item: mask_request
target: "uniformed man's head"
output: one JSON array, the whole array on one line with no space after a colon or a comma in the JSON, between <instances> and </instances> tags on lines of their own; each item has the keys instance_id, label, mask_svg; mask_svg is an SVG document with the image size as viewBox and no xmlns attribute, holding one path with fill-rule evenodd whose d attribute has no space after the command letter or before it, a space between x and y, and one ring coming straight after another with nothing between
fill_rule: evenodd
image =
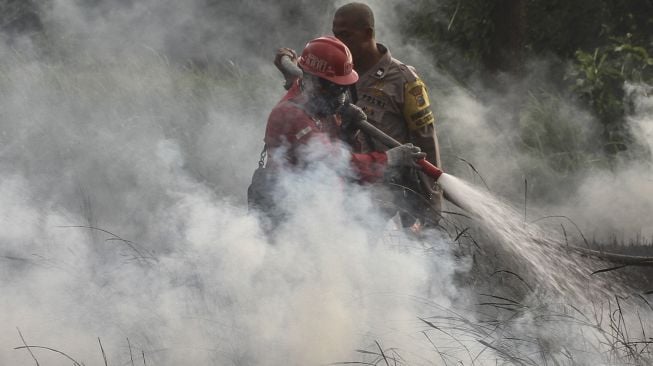
<instances>
[{"instance_id":1,"label":"uniformed man's head","mask_svg":"<svg viewBox=\"0 0 653 366\"><path fill-rule=\"evenodd\" d=\"M361 50L366 43L374 42L374 16L370 7L365 4L355 2L344 5L336 10L333 21L332 30L333 34L346 45L352 53L355 63L361 54Z\"/></svg>"}]
</instances>

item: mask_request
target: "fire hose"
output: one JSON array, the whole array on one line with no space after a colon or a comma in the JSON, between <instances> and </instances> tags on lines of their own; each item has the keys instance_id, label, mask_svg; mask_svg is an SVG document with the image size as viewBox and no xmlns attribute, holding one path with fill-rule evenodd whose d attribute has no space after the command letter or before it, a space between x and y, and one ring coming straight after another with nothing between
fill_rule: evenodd
<instances>
[{"instance_id":1,"label":"fire hose","mask_svg":"<svg viewBox=\"0 0 653 366\"><path fill-rule=\"evenodd\" d=\"M401 146L402 144L393 138L389 136L373 125L366 120L354 121L355 125L361 130L380 142L390 148ZM432 178L437 181L439 177L443 174L443 171L428 161L424 158L417 161L423 172Z\"/></svg>"},{"instance_id":2,"label":"fire hose","mask_svg":"<svg viewBox=\"0 0 653 366\"><path fill-rule=\"evenodd\" d=\"M390 148L399 146L402 144L388 135L364 119L363 119L356 122L354 122L361 130L380 142ZM442 170L431 163L424 158L416 161L420 166L422 171L427 175L437 181L444 172ZM458 207L466 211L471 212L468 208L450 195L445 191L443 191L444 198Z\"/></svg>"},{"instance_id":3,"label":"fire hose","mask_svg":"<svg viewBox=\"0 0 653 366\"><path fill-rule=\"evenodd\" d=\"M302 77L303 73L301 69L287 56L283 56L281 59L281 65L284 71L286 78L286 82L284 86L286 90L290 89L294 80Z\"/></svg>"}]
</instances>

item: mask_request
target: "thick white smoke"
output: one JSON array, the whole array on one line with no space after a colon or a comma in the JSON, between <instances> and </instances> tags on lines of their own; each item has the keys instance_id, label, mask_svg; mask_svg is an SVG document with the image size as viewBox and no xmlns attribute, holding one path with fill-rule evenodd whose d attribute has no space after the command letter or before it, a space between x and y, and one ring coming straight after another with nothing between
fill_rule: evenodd
<instances>
[{"instance_id":1,"label":"thick white smoke","mask_svg":"<svg viewBox=\"0 0 653 366\"><path fill-rule=\"evenodd\" d=\"M2 114L0 199L3 209L3 227L0 231L0 260L3 267L0 364L26 364L33 361L28 349L12 349L23 345L17 327L28 345L53 348L87 364L103 363L98 336L111 364L125 364L144 355L149 364L173 365L186 364L312 364L355 359L355 348L367 348L375 342L401 347L422 328L416 317L424 307L422 296L446 306L457 291L450 280L457 266L444 249L444 241L434 238L427 247L399 233L380 242L370 228L380 226L365 192L345 186L332 170L321 168L309 175L289 177L286 185L293 214L271 243L262 233L256 216L247 212L244 202L245 188L258 159L266 116L282 94L281 79L267 58L231 64L218 55L244 56L242 28L232 30L201 21L195 29L193 22L202 4L148 1L84 7L73 1L55 1L43 11L48 40L13 39L0 46L0 107ZM220 67L195 67L167 59L170 52L179 59L183 35L188 33L199 50L203 26L229 33L222 38L208 40L206 46ZM70 360L54 351L36 347L30 349L41 364L71 364ZM277 45L268 48L266 55L270 59Z\"/></svg>"},{"instance_id":2,"label":"thick white smoke","mask_svg":"<svg viewBox=\"0 0 653 366\"><path fill-rule=\"evenodd\" d=\"M646 243L653 244L653 222L650 218L653 211L653 166L651 161L637 161L621 166L614 172L597 172L584 180L579 188L579 196L574 205L573 215L580 217L584 226L595 228L597 237L615 239L619 242L641 244ZM629 85L625 85L627 95L633 96L633 106L632 115L627 119L634 136L641 145L653 150L653 98L650 85ZM582 215L583 212L589 212L589 215Z\"/></svg>"},{"instance_id":3,"label":"thick white smoke","mask_svg":"<svg viewBox=\"0 0 653 366\"><path fill-rule=\"evenodd\" d=\"M320 168L308 175L288 176L285 182L292 214L271 242L261 231L257 217L247 212L244 203L246 187L257 162L267 114L282 94L282 79L270 62L277 46L301 47L306 40L328 32L334 4L299 1L283 7L259 2L159 1L82 2L57 0L41 7L47 37L4 39L0 50L0 189L3 225L0 230L1 306L0 364L28 364L34 361L27 349L12 350L23 344L16 327L20 328L27 344L55 348L86 364L102 364L99 336L110 364L130 364L130 353L140 364L143 353L149 364L286 365L358 360L360 348L372 352L395 347L407 364L493 363L504 354L479 342L506 342L477 321L488 314L476 314L478 300L463 288L471 259L453 259L449 241L434 233L419 242L398 231L370 232L384 226L365 191L343 184L332 169ZM420 48L393 37L399 20L383 2L374 2L379 41L386 43L399 59L417 65L433 92L446 168L456 171L458 153L478 167L491 187L514 196L515 183L503 181L506 176L521 182L524 162L512 160L514 150L505 144L501 124L491 124L501 112L495 103L479 100L450 85L443 89L435 82L446 79L430 68ZM594 328L555 326L541 319L553 316L544 310L507 319L514 335L542 336L560 354L565 344ZM31 351L42 364L71 364L62 354L35 347ZM650 125L650 100L642 98L636 122L645 129ZM568 119L584 120L583 113L568 109ZM628 197L636 197L647 180L640 180ZM587 182L588 192L598 192Z\"/></svg>"}]
</instances>

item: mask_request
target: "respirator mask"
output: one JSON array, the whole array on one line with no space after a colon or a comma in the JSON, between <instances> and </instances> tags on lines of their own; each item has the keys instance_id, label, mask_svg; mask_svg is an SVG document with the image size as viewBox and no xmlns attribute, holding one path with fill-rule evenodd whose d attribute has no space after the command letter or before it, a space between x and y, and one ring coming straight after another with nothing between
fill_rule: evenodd
<instances>
[{"instance_id":1,"label":"respirator mask","mask_svg":"<svg viewBox=\"0 0 653 366\"><path fill-rule=\"evenodd\" d=\"M330 115L335 114L338 109L344 105L346 99L346 95L349 85L339 85L325 79L306 73L305 72L302 82L302 87L309 98L307 105L308 109L315 115L319 117L324 117Z\"/></svg>"}]
</instances>

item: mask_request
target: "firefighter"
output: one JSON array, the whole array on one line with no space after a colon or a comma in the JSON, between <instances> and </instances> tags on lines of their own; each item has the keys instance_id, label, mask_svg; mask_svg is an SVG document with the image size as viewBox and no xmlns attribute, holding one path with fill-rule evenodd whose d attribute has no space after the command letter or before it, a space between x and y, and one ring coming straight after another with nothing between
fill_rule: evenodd
<instances>
[{"instance_id":1,"label":"firefighter","mask_svg":"<svg viewBox=\"0 0 653 366\"><path fill-rule=\"evenodd\" d=\"M412 143L427 154L426 160L441 168L439 149L435 126L435 119L430 109L429 97L424 83L413 68L392 57L389 49L375 40L374 16L369 6L359 3L351 3L338 8L334 16L332 29L334 36L340 40L351 50L355 70L360 77L352 89L354 102L366 113L368 121L395 139L403 143ZM398 213L403 227L418 227L422 224L435 226L439 222L441 213L442 192L432 179L414 167L405 167L393 180L386 182L377 192L381 196L379 202L393 202L381 208L389 218ZM358 139L359 146L354 146L359 152L386 151L387 147L367 136L359 134ZM287 80L287 85L293 85L293 76L288 74L281 66L281 58L288 55L293 61L297 59L294 50L283 48L276 53L275 64L284 74ZM391 199L384 197L389 195Z\"/></svg>"},{"instance_id":2,"label":"firefighter","mask_svg":"<svg viewBox=\"0 0 653 366\"><path fill-rule=\"evenodd\" d=\"M357 72L353 69L352 56L348 48L340 41L334 37L321 37L308 42L298 60L298 65L302 70L304 75L301 80L297 80L288 92L270 113L266 127L265 140L268 159L265 169L272 174L276 174L284 168L297 170L310 168L312 162L305 156L310 155L313 160L316 154L307 154L305 149L316 148L324 151L337 153L336 144L343 130L342 126L352 120L366 117L359 107L349 104L345 105L345 95L349 86L357 82L359 78ZM371 151L364 153L350 153L351 166L360 182L377 182L396 169L417 165L416 161L427 155L411 144L404 145L385 151ZM274 211L274 207L266 211Z\"/></svg>"}]
</instances>

